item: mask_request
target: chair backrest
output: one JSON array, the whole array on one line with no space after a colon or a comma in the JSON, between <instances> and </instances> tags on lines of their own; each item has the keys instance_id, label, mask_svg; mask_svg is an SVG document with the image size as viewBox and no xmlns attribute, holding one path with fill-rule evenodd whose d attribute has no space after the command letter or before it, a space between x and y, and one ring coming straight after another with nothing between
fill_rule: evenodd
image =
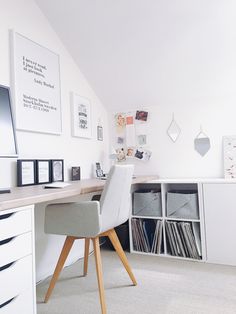
<instances>
[{"instance_id":1,"label":"chair backrest","mask_svg":"<svg viewBox=\"0 0 236 314\"><path fill-rule=\"evenodd\" d=\"M129 214L131 203L131 199L130 195L131 189L132 177L134 169L134 165L116 165L111 167L104 189L102 193L100 201L101 209L101 216L102 232L106 231L115 227L125 222L129 218Z\"/></svg>"}]
</instances>

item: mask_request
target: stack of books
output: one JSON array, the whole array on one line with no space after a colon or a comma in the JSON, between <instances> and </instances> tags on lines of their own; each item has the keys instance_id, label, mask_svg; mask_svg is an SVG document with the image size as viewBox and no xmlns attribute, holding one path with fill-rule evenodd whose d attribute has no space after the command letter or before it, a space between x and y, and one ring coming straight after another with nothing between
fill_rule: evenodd
<instances>
[{"instance_id":1,"label":"stack of books","mask_svg":"<svg viewBox=\"0 0 236 314\"><path fill-rule=\"evenodd\" d=\"M182 222L172 221L167 221L165 226L166 230L167 246L169 250L171 255L189 258L197 259L201 259L201 250L200 231L200 227L199 223L195 222L186 222L180 221Z\"/></svg>"},{"instance_id":2,"label":"stack of books","mask_svg":"<svg viewBox=\"0 0 236 314\"><path fill-rule=\"evenodd\" d=\"M134 218L131 221L132 227L133 247L134 251L146 252L147 253L160 254L161 252L162 242L163 224L161 220L135 218Z\"/></svg>"}]
</instances>

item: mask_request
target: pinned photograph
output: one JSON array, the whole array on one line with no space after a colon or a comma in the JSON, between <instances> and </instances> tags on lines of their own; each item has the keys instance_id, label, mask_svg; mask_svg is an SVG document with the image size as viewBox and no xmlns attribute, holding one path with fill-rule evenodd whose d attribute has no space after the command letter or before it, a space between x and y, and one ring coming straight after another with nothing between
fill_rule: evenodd
<instances>
[{"instance_id":1,"label":"pinned photograph","mask_svg":"<svg viewBox=\"0 0 236 314\"><path fill-rule=\"evenodd\" d=\"M138 148L137 150L136 148L135 157L138 159L144 161L148 161L150 158L152 154L152 152L148 150L140 148Z\"/></svg>"},{"instance_id":2,"label":"pinned photograph","mask_svg":"<svg viewBox=\"0 0 236 314\"><path fill-rule=\"evenodd\" d=\"M118 145L119 144L123 144L124 142L124 138L122 137L118 137L117 140Z\"/></svg>"},{"instance_id":3,"label":"pinned photograph","mask_svg":"<svg viewBox=\"0 0 236 314\"><path fill-rule=\"evenodd\" d=\"M127 125L131 125L134 124L134 120L133 116L127 116L126 119L126 123Z\"/></svg>"},{"instance_id":4,"label":"pinned photograph","mask_svg":"<svg viewBox=\"0 0 236 314\"><path fill-rule=\"evenodd\" d=\"M145 135L138 135L138 143L140 146L148 144L147 143L147 136Z\"/></svg>"},{"instance_id":5,"label":"pinned photograph","mask_svg":"<svg viewBox=\"0 0 236 314\"><path fill-rule=\"evenodd\" d=\"M126 156L129 157L134 157L134 148L128 147L127 150Z\"/></svg>"},{"instance_id":6,"label":"pinned photograph","mask_svg":"<svg viewBox=\"0 0 236 314\"><path fill-rule=\"evenodd\" d=\"M125 161L126 160L126 156L124 148L118 148L117 150L116 148L117 157L117 161L122 162L120 161Z\"/></svg>"},{"instance_id":7,"label":"pinned photograph","mask_svg":"<svg viewBox=\"0 0 236 314\"><path fill-rule=\"evenodd\" d=\"M144 150L143 159L141 160L145 161L149 161L151 157L152 153L152 152L148 150Z\"/></svg>"},{"instance_id":8,"label":"pinned photograph","mask_svg":"<svg viewBox=\"0 0 236 314\"><path fill-rule=\"evenodd\" d=\"M136 115L135 119L138 120L143 121L147 121L148 113L147 111L136 111Z\"/></svg>"},{"instance_id":9,"label":"pinned photograph","mask_svg":"<svg viewBox=\"0 0 236 314\"><path fill-rule=\"evenodd\" d=\"M115 120L117 133L123 133L125 129L126 124L126 120L125 115L124 113L119 113L115 115Z\"/></svg>"}]
</instances>

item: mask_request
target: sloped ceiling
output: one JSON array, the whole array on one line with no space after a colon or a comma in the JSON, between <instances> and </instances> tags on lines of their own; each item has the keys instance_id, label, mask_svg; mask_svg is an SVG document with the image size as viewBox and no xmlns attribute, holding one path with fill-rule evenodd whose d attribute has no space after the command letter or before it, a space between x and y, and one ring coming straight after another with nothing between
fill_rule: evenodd
<instances>
[{"instance_id":1,"label":"sloped ceiling","mask_svg":"<svg viewBox=\"0 0 236 314\"><path fill-rule=\"evenodd\" d=\"M235 20L232 5L233 1L209 0L85 0L35 0L38 5L44 13L98 96L107 108L112 111L143 106L177 104L198 99L200 95L206 97L220 97L223 92L224 78L217 76L217 68L231 65L221 61L233 56L228 55L230 39L226 41L225 34L231 27L231 21ZM228 26L221 22L224 18L228 21Z\"/></svg>"}]
</instances>

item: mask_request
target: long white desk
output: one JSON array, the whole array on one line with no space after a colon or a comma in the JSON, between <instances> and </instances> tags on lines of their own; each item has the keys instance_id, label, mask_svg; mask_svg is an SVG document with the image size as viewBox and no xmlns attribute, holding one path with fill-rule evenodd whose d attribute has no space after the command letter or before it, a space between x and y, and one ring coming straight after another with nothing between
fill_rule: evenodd
<instances>
[{"instance_id":1,"label":"long white desk","mask_svg":"<svg viewBox=\"0 0 236 314\"><path fill-rule=\"evenodd\" d=\"M41 185L36 186L12 188L12 192L8 194L4 194L0 195L0 293L0 314L11 314L20 312L26 314L36 314L35 264L35 246L34 223L34 204L58 201L74 197L83 194L92 193L96 192L100 194L103 189L105 181L96 179L89 179L73 182L65 188L49 189L44 189ZM143 183L155 179L157 176L140 176L132 180L134 184Z\"/></svg>"}]
</instances>

